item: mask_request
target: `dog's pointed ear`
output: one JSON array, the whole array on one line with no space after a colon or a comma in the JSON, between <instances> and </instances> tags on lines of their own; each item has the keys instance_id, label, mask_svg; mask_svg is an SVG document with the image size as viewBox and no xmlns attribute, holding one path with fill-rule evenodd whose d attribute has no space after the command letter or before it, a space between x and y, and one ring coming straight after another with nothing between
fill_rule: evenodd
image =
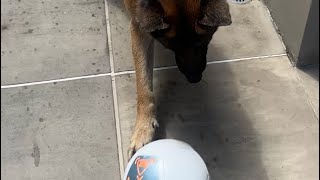
<instances>
[{"instance_id":1,"label":"dog's pointed ear","mask_svg":"<svg viewBox=\"0 0 320 180\"><path fill-rule=\"evenodd\" d=\"M232 23L228 2L227 4L226 0L205 0L203 1L207 1L203 6L203 18L199 20L199 23L206 26L216 27L219 26L227 26L231 24Z\"/></svg>"},{"instance_id":2,"label":"dog's pointed ear","mask_svg":"<svg viewBox=\"0 0 320 180\"><path fill-rule=\"evenodd\" d=\"M141 30L145 32L153 32L157 30L160 30L165 29L169 27L169 24L165 23L163 18L164 12L158 0L138 0L136 6L136 16L135 20L138 24Z\"/></svg>"}]
</instances>

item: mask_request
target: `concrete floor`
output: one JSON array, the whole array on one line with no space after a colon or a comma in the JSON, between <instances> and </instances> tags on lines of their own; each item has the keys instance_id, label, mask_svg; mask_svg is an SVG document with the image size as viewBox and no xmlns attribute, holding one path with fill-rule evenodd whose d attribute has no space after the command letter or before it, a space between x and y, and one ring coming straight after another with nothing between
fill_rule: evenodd
<instances>
[{"instance_id":1,"label":"concrete floor","mask_svg":"<svg viewBox=\"0 0 320 180\"><path fill-rule=\"evenodd\" d=\"M135 85L128 30L129 18L123 7L122 0L108 0L107 6L109 19L105 17L105 1L85 0L52 1L42 0L17 1L1 0L1 178L10 180L21 179L74 179L78 180L97 179L120 179L127 158L126 153L135 117ZM319 180L319 67L300 70L292 67L263 3L258 0L254 0L246 5L230 5L234 24L219 29L209 46L208 64L203 81L198 84L189 84L176 68L171 68L174 63L172 53L156 44L156 67L169 67L156 70L154 80L158 111L157 117L161 125L160 137L180 139L189 143L199 152L206 162L213 180ZM109 57L108 39L112 45L113 59ZM110 34L106 31L110 24Z\"/></svg>"}]
</instances>

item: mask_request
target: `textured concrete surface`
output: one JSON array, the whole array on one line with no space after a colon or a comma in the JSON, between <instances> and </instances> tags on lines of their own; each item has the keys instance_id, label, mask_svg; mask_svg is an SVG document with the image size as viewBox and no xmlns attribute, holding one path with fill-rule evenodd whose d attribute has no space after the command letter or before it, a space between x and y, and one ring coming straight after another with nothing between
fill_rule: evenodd
<instances>
[{"instance_id":1,"label":"textured concrete surface","mask_svg":"<svg viewBox=\"0 0 320 180\"><path fill-rule=\"evenodd\" d=\"M110 71L108 57L108 50L106 40L105 14L103 1L87 0L51 1L45 0L30 0L26 1L22 0L17 0L13 1L7 0L1 0L1 85L21 83L46 80L101 73Z\"/></svg>"},{"instance_id":2,"label":"textured concrete surface","mask_svg":"<svg viewBox=\"0 0 320 180\"><path fill-rule=\"evenodd\" d=\"M119 179L123 170L122 164L127 162L126 153L135 118L136 108L135 73L125 71L133 68L130 50L130 38L128 34L128 16L123 8L122 1L108 0L108 6L111 36L107 37L106 28L105 5L103 1L84 0L76 1L10 1L6 0L1 2L1 59L1 178L6 179L109 179ZM261 1L254 0L250 3L242 6L232 5L233 25L219 29L209 47L208 60L215 63L208 65L204 75L204 80L197 84L188 84L181 73L176 69L163 69L155 72L154 84L157 106L157 116L161 126L156 138L176 138L190 143L200 154L206 162L213 178L217 180L319 180L319 124L317 107L320 98L314 94L319 91L317 71L313 70L300 72L290 64L276 32L273 28L268 14ZM174 65L172 53L157 44L155 56L157 66L165 66ZM103 73L110 72L108 40L111 40L116 72L113 85L111 76ZM40 84L22 84L21 83L39 81ZM95 75L85 79L80 76ZM16 83L15 87L3 86ZM249 58L240 62L239 58ZM48 79L58 79L49 83ZM119 120L116 113L119 107ZM122 150L118 145L122 141ZM124 158L120 159L122 153Z\"/></svg>"},{"instance_id":3,"label":"textured concrete surface","mask_svg":"<svg viewBox=\"0 0 320 180\"><path fill-rule=\"evenodd\" d=\"M292 61L298 66L301 67L309 65L319 65L319 0L306 0L302 1L298 0L264 0L264 1L270 10L271 14L286 45L287 49L291 56Z\"/></svg>"},{"instance_id":4,"label":"textured concrete surface","mask_svg":"<svg viewBox=\"0 0 320 180\"><path fill-rule=\"evenodd\" d=\"M297 70L299 74L300 80L305 89L306 92L312 105L317 116L319 119L319 66L317 67L309 67Z\"/></svg>"},{"instance_id":5,"label":"textured concrete surface","mask_svg":"<svg viewBox=\"0 0 320 180\"><path fill-rule=\"evenodd\" d=\"M113 108L110 83L110 77L101 77L93 79L54 83L42 85L7 89L1 90L1 178L6 179L80 179L84 180L91 179L117 179L119 175L118 159L116 142L115 123L113 116Z\"/></svg>"},{"instance_id":6,"label":"textured concrete surface","mask_svg":"<svg viewBox=\"0 0 320 180\"><path fill-rule=\"evenodd\" d=\"M157 97L157 118L161 125L158 138L173 138L182 140L192 145L202 156L207 164L213 179L226 180L231 179L238 180L259 179L263 180L274 179L288 180L297 179L315 179L319 178L318 167L319 145L319 137L318 120L313 111L301 86L294 70L291 66L287 57L280 57L261 60L228 63L211 65L207 68L204 79L201 83L195 85L188 83L178 70L168 70L157 72L155 76L155 93ZM117 78L118 86L118 93L123 145L125 153L129 143L129 138L133 128L135 115L136 98L131 95L135 93L134 75L124 75Z\"/></svg>"},{"instance_id":7,"label":"textured concrete surface","mask_svg":"<svg viewBox=\"0 0 320 180\"><path fill-rule=\"evenodd\" d=\"M307 22L311 5L313 0L307 0L303 1L297 0L284 0L280 1L276 0L265 0L266 4L269 8L273 17L279 28L286 43L286 45L294 56L296 59L299 55L300 50L302 43L303 37Z\"/></svg>"}]
</instances>

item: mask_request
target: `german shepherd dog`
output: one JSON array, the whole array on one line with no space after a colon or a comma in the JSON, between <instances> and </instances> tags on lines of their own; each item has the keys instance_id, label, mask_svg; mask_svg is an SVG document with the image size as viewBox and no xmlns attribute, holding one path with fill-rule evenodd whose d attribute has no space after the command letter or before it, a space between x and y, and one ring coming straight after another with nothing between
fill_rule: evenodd
<instances>
[{"instance_id":1,"label":"german shepherd dog","mask_svg":"<svg viewBox=\"0 0 320 180\"><path fill-rule=\"evenodd\" d=\"M208 46L213 34L216 32L219 26L226 26L232 23L228 5L226 0L124 0L125 5L131 16L131 27L130 27L132 43L132 52L135 65L136 74L137 96L137 114L135 128L131 138L131 142L128 153L129 159L139 148L152 141L155 131L158 126L158 122L155 118L155 109L153 93L153 57L154 39L158 40L163 46L173 51L175 54L176 63L179 69L190 83L198 83L202 78L202 73L205 69L206 65L206 57Z\"/></svg>"}]
</instances>

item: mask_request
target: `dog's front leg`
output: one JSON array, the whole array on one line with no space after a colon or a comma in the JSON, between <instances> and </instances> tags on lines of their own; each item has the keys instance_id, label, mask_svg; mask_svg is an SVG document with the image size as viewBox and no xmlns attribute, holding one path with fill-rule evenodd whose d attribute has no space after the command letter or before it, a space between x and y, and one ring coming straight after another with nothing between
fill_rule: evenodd
<instances>
[{"instance_id":1,"label":"dog's front leg","mask_svg":"<svg viewBox=\"0 0 320 180\"><path fill-rule=\"evenodd\" d=\"M155 109L153 93L153 54L154 42L153 38L149 34L141 32L137 26L133 23L131 23L131 28L132 50L135 65L136 75L137 97L137 114L134 131L131 138L131 143L129 149L129 158L131 158L136 151L143 146L148 143L152 140L155 132L155 128L159 126L155 118Z\"/></svg>"}]
</instances>

